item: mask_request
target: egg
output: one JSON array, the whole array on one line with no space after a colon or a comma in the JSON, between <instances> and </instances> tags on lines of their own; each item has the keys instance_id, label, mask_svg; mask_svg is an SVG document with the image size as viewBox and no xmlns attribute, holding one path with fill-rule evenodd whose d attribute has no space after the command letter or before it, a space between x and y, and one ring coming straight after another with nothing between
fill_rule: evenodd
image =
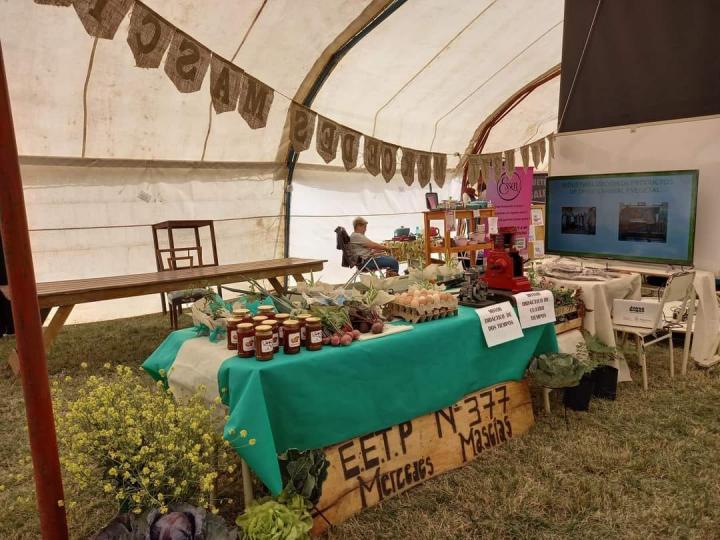
<instances>
[{"instance_id":1,"label":"egg","mask_svg":"<svg viewBox=\"0 0 720 540\"><path fill-rule=\"evenodd\" d=\"M417 309L419 306L419 302L417 299L413 299L410 304L410 307Z\"/></svg>"}]
</instances>

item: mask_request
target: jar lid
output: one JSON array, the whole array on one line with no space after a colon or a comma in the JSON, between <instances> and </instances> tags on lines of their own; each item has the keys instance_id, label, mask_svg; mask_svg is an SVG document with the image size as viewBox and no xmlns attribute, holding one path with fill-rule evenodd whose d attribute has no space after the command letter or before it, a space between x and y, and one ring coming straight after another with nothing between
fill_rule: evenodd
<instances>
[{"instance_id":1,"label":"jar lid","mask_svg":"<svg viewBox=\"0 0 720 540\"><path fill-rule=\"evenodd\" d=\"M256 333L264 333L266 332L271 333L273 329L269 326L265 325L258 325L255 329Z\"/></svg>"},{"instance_id":2,"label":"jar lid","mask_svg":"<svg viewBox=\"0 0 720 540\"><path fill-rule=\"evenodd\" d=\"M275 319L278 320L289 319L290 317L290 315L286 313L278 313L277 315L276 313Z\"/></svg>"},{"instance_id":3,"label":"jar lid","mask_svg":"<svg viewBox=\"0 0 720 540\"><path fill-rule=\"evenodd\" d=\"M243 308L233 308L232 313L235 315L245 315L250 313L250 310Z\"/></svg>"},{"instance_id":4,"label":"jar lid","mask_svg":"<svg viewBox=\"0 0 720 540\"><path fill-rule=\"evenodd\" d=\"M237 323L243 320L242 319L241 317L236 317L232 316L227 319L227 323L229 324L232 323Z\"/></svg>"},{"instance_id":5,"label":"jar lid","mask_svg":"<svg viewBox=\"0 0 720 540\"><path fill-rule=\"evenodd\" d=\"M310 317L306 319L307 324L308 323L320 323L321 321L321 319L317 317Z\"/></svg>"},{"instance_id":6,"label":"jar lid","mask_svg":"<svg viewBox=\"0 0 720 540\"><path fill-rule=\"evenodd\" d=\"M254 325L251 323L244 322L246 323L242 323L238 324L238 329L244 329L246 330L254 328Z\"/></svg>"},{"instance_id":7,"label":"jar lid","mask_svg":"<svg viewBox=\"0 0 720 540\"><path fill-rule=\"evenodd\" d=\"M300 319L304 320L309 318L313 316L312 315L308 313L304 313L296 316L296 317L299 321Z\"/></svg>"},{"instance_id":8,"label":"jar lid","mask_svg":"<svg viewBox=\"0 0 720 540\"><path fill-rule=\"evenodd\" d=\"M261 312L269 311L273 311L275 310L274 306L268 305L261 305L258 307L258 311Z\"/></svg>"},{"instance_id":9,"label":"jar lid","mask_svg":"<svg viewBox=\"0 0 720 540\"><path fill-rule=\"evenodd\" d=\"M263 325L271 326L271 327L275 326L279 324L279 321L272 319L271 319L264 322L263 321Z\"/></svg>"},{"instance_id":10,"label":"jar lid","mask_svg":"<svg viewBox=\"0 0 720 540\"><path fill-rule=\"evenodd\" d=\"M283 322L283 325L286 326L295 326L299 325L299 321L294 319L290 319L288 320Z\"/></svg>"},{"instance_id":11,"label":"jar lid","mask_svg":"<svg viewBox=\"0 0 720 540\"><path fill-rule=\"evenodd\" d=\"M262 315L258 315L258 316L253 317L253 321L260 322L266 321L267 319L267 317Z\"/></svg>"}]
</instances>

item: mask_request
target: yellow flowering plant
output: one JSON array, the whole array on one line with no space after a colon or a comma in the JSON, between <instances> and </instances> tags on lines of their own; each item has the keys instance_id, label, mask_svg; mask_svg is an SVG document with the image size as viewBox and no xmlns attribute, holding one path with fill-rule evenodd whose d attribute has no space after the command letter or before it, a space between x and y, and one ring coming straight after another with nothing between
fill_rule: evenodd
<instances>
[{"instance_id":1,"label":"yellow flowering plant","mask_svg":"<svg viewBox=\"0 0 720 540\"><path fill-rule=\"evenodd\" d=\"M214 513L224 500L218 497L216 489L220 472L229 483L239 469L239 457L223 438L218 424L217 403L208 406L197 394L185 403L178 403L161 382L151 388L141 380L137 371L125 366L119 366L108 375L91 375L74 399L65 398L59 388L55 387L54 403L62 464L75 488L84 489L99 484L108 498L112 497L123 510L139 514L153 507L165 513L170 503L184 502L205 508Z\"/></svg>"}]
</instances>

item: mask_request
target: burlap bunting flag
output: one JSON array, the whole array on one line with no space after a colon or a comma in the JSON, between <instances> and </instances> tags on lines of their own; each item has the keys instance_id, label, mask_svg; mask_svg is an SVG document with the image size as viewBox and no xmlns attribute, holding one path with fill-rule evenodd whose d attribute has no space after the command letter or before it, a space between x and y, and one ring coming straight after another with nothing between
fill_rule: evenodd
<instances>
[{"instance_id":1,"label":"burlap bunting flag","mask_svg":"<svg viewBox=\"0 0 720 540\"><path fill-rule=\"evenodd\" d=\"M541 143L544 141L537 141L531 145L531 150L534 167L537 169L541 164L543 160L544 156L544 144Z\"/></svg>"},{"instance_id":2,"label":"burlap bunting flag","mask_svg":"<svg viewBox=\"0 0 720 540\"><path fill-rule=\"evenodd\" d=\"M228 112L235 110L237 106L243 78L243 71L238 67L220 57L213 54L211 59L210 76L210 92L213 106L217 114Z\"/></svg>"},{"instance_id":3,"label":"burlap bunting flag","mask_svg":"<svg viewBox=\"0 0 720 540\"><path fill-rule=\"evenodd\" d=\"M492 155L492 166L495 180L498 181L500 180L502 172L502 153L497 153Z\"/></svg>"},{"instance_id":4,"label":"burlap bunting flag","mask_svg":"<svg viewBox=\"0 0 720 540\"><path fill-rule=\"evenodd\" d=\"M492 161L490 157L481 155L480 158L481 172L482 176L482 180L486 185L490 179L490 170L492 165Z\"/></svg>"},{"instance_id":5,"label":"burlap bunting flag","mask_svg":"<svg viewBox=\"0 0 720 540\"><path fill-rule=\"evenodd\" d=\"M201 87L210 62L210 51L194 39L176 29L171 41L164 68L165 72L181 93L190 93L198 91Z\"/></svg>"},{"instance_id":6,"label":"burlap bunting flag","mask_svg":"<svg viewBox=\"0 0 720 540\"><path fill-rule=\"evenodd\" d=\"M505 167L506 172L510 176L514 172L515 166L515 149L511 150L504 151Z\"/></svg>"},{"instance_id":7,"label":"burlap bunting flag","mask_svg":"<svg viewBox=\"0 0 720 540\"><path fill-rule=\"evenodd\" d=\"M381 146L381 169L382 175L386 182L390 182L395 174L396 170L396 159L398 146L383 142Z\"/></svg>"},{"instance_id":8,"label":"burlap bunting flag","mask_svg":"<svg viewBox=\"0 0 720 540\"><path fill-rule=\"evenodd\" d=\"M524 169L528 169L529 165L529 146L525 145L520 148L520 152L523 165Z\"/></svg>"},{"instance_id":9,"label":"burlap bunting flag","mask_svg":"<svg viewBox=\"0 0 720 540\"><path fill-rule=\"evenodd\" d=\"M38 4L44 5L63 6L69 6L71 5L73 0L33 0Z\"/></svg>"},{"instance_id":10,"label":"burlap bunting flag","mask_svg":"<svg viewBox=\"0 0 720 540\"><path fill-rule=\"evenodd\" d=\"M343 127L340 133L340 143L342 158L346 171L353 169L357 164L357 160L359 152L359 146L361 134Z\"/></svg>"},{"instance_id":11,"label":"burlap bunting flag","mask_svg":"<svg viewBox=\"0 0 720 540\"><path fill-rule=\"evenodd\" d=\"M482 163L482 157L479 155L469 155L468 158L468 169L467 178L468 184L475 184L479 181L481 173Z\"/></svg>"},{"instance_id":12,"label":"burlap bunting flag","mask_svg":"<svg viewBox=\"0 0 720 540\"><path fill-rule=\"evenodd\" d=\"M118 28L133 2L133 0L74 0L73 5L82 23L89 35L104 39L113 39Z\"/></svg>"},{"instance_id":13,"label":"burlap bunting flag","mask_svg":"<svg viewBox=\"0 0 720 540\"><path fill-rule=\"evenodd\" d=\"M246 73L243 73L239 98L239 104L238 111L251 129L256 129L265 127L274 97L274 90L270 87ZM309 136L312 137L312 130Z\"/></svg>"},{"instance_id":14,"label":"burlap bunting flag","mask_svg":"<svg viewBox=\"0 0 720 540\"><path fill-rule=\"evenodd\" d=\"M436 185L440 188L442 188L444 184L446 176L447 161L447 157L445 154L435 153L433 156L433 175Z\"/></svg>"},{"instance_id":15,"label":"burlap bunting flag","mask_svg":"<svg viewBox=\"0 0 720 540\"><path fill-rule=\"evenodd\" d=\"M127 39L128 44L133 54L137 67L148 68L158 68L175 30L173 26L169 24L142 3L136 2L132 11Z\"/></svg>"},{"instance_id":16,"label":"burlap bunting flag","mask_svg":"<svg viewBox=\"0 0 720 540\"><path fill-rule=\"evenodd\" d=\"M411 186L414 182L415 178L415 173L416 151L402 147L401 170L401 174L407 186Z\"/></svg>"},{"instance_id":17,"label":"burlap bunting flag","mask_svg":"<svg viewBox=\"0 0 720 540\"><path fill-rule=\"evenodd\" d=\"M364 155L363 157L365 168L371 175L376 176L380 173L381 149L381 143L379 140L366 136L364 138Z\"/></svg>"},{"instance_id":18,"label":"burlap bunting flag","mask_svg":"<svg viewBox=\"0 0 720 540\"><path fill-rule=\"evenodd\" d=\"M418 175L418 179L420 186L424 188L430 182L431 176L431 155L426 152L418 152L416 158Z\"/></svg>"},{"instance_id":19,"label":"burlap bunting flag","mask_svg":"<svg viewBox=\"0 0 720 540\"><path fill-rule=\"evenodd\" d=\"M340 132L340 126L334 122L319 115L317 124L316 143L316 151L323 159L325 163L329 163L334 160L337 154L337 148Z\"/></svg>"},{"instance_id":20,"label":"burlap bunting flag","mask_svg":"<svg viewBox=\"0 0 720 540\"><path fill-rule=\"evenodd\" d=\"M552 134L547 137L548 152L549 151L550 158L554 158L555 156L555 149L554 144L555 136L556 135Z\"/></svg>"},{"instance_id":21,"label":"burlap bunting flag","mask_svg":"<svg viewBox=\"0 0 720 540\"><path fill-rule=\"evenodd\" d=\"M317 114L304 107L293 102L290 107L290 139L293 150L297 153L308 149L311 142Z\"/></svg>"}]
</instances>

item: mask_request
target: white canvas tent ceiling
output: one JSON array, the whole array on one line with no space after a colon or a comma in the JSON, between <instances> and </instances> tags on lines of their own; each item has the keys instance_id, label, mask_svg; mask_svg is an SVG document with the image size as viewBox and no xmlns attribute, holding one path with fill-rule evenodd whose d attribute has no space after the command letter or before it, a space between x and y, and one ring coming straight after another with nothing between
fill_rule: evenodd
<instances>
[{"instance_id":1,"label":"white canvas tent ceiling","mask_svg":"<svg viewBox=\"0 0 720 540\"><path fill-rule=\"evenodd\" d=\"M137 69L126 40L130 16L126 16L113 40L99 40L89 69L94 40L86 33L73 8L37 5L31 0L0 0L0 28L19 151L23 157L85 159L59 165L52 161L23 168L33 242L39 281L154 270L148 224L166 219L219 218L215 206L198 203L204 177L214 178L205 187L212 190L240 178L246 188L206 195L206 199L237 204L222 207L222 218L234 222L255 240L238 253L230 236L218 239L222 262L282 255L282 183L285 175L283 145L289 96L294 98L317 60L338 44L336 39L357 18L390 2L374 0L144 0L159 15L276 90L266 128L251 130L237 113L215 114L210 107L207 75L200 92L181 95L161 69ZM448 153L463 152L477 127L510 96L561 61L563 0L408 0L354 45L325 80L311 107L319 113L359 131L402 146ZM361 210L368 214L417 212L422 206L422 188L404 188L399 172L389 185L363 172L347 173L334 167L322 170L314 145L301 154L291 214L310 216L313 202L302 195L323 190L337 220ZM556 79L539 88L494 127L485 149L489 152L517 147L554 131L558 105L558 84ZM89 266L74 263L73 249L90 233L120 242ZM378 194L387 188L401 196L366 198L361 206L347 204L346 188L332 190L333 181ZM255 182L269 198L262 212L247 197ZM336 259L331 232L316 243L325 246L325 258ZM187 162L183 174L168 173L163 160ZM121 160L112 167L92 167L94 158ZM230 162L233 166L208 174L209 162ZM45 237L47 220L54 222L51 250ZM117 241L116 226L135 231ZM270 248L259 244L268 238L281 239ZM125 160L148 160L141 166L126 166ZM56 201L55 207L41 206L43 197ZM113 189L124 189L122 197L113 198ZM383 199L381 213L371 201ZM250 219L269 213L275 218ZM150 203L141 192L154 194ZM449 157L449 170L458 161ZM330 166L342 165L339 157ZM173 182L161 181L170 174Z\"/></svg>"}]
</instances>

